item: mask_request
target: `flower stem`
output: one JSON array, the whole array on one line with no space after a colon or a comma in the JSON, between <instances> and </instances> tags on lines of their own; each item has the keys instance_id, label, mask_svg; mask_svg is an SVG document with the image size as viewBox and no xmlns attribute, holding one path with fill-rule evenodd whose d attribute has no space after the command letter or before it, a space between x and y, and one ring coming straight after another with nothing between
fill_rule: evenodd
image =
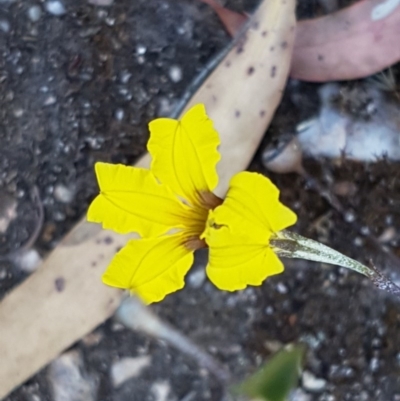
<instances>
[{"instance_id":1,"label":"flower stem","mask_svg":"<svg viewBox=\"0 0 400 401\"><path fill-rule=\"evenodd\" d=\"M207 369L214 374L219 381L224 385L231 380L230 372L222 365L210 355L184 335L174 328L160 319L146 306L135 296L127 296L124 300L123 300L116 313L117 318L127 327L133 330L140 331L154 337L165 341L177 349L196 360L199 364Z\"/></svg>"},{"instance_id":2,"label":"flower stem","mask_svg":"<svg viewBox=\"0 0 400 401\"><path fill-rule=\"evenodd\" d=\"M307 238L293 232L284 230L277 233L271 241L271 245L278 256L293 258L298 258L325 263L341 266L357 272L369 278L375 286L390 293L400 297L400 288L375 268L374 266L368 267L316 241Z\"/></svg>"}]
</instances>

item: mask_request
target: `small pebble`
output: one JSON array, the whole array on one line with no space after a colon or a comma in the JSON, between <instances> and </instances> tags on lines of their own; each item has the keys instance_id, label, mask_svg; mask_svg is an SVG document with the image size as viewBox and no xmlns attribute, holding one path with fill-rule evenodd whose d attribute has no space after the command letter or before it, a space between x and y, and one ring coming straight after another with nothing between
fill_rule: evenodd
<instances>
[{"instance_id":1,"label":"small pebble","mask_svg":"<svg viewBox=\"0 0 400 401\"><path fill-rule=\"evenodd\" d=\"M32 22L36 22L40 20L42 13L41 7L37 5L33 5L35 6L31 6L28 10L28 17Z\"/></svg>"},{"instance_id":2,"label":"small pebble","mask_svg":"<svg viewBox=\"0 0 400 401\"><path fill-rule=\"evenodd\" d=\"M305 370L302 375L302 384L304 389L311 392L319 392L325 389L327 384L326 380L325 380L321 378L317 378L314 374L309 371Z\"/></svg>"},{"instance_id":3,"label":"small pebble","mask_svg":"<svg viewBox=\"0 0 400 401\"><path fill-rule=\"evenodd\" d=\"M360 247L364 245L364 242L362 238L360 237L356 237L354 240L354 245L358 247Z\"/></svg>"},{"instance_id":4,"label":"small pebble","mask_svg":"<svg viewBox=\"0 0 400 401\"><path fill-rule=\"evenodd\" d=\"M344 216L344 218L347 223L351 223L355 221L356 220L356 216L355 216L354 212L350 211L347 211Z\"/></svg>"},{"instance_id":5,"label":"small pebble","mask_svg":"<svg viewBox=\"0 0 400 401\"><path fill-rule=\"evenodd\" d=\"M372 372L376 372L379 368L380 364L380 362L378 358L375 357L370 360L369 367Z\"/></svg>"},{"instance_id":6,"label":"small pebble","mask_svg":"<svg viewBox=\"0 0 400 401\"><path fill-rule=\"evenodd\" d=\"M7 271L4 267L3 269L0 269L0 280L4 280L7 276Z\"/></svg>"},{"instance_id":7,"label":"small pebble","mask_svg":"<svg viewBox=\"0 0 400 401\"><path fill-rule=\"evenodd\" d=\"M126 84L127 84L132 76L133 75L129 72L125 70L126 71L121 72L120 77L120 79L121 83Z\"/></svg>"},{"instance_id":8,"label":"small pebble","mask_svg":"<svg viewBox=\"0 0 400 401\"><path fill-rule=\"evenodd\" d=\"M169 383L165 381L156 382L152 385L151 390L154 396L154 401L167 401L170 399L169 394L171 389Z\"/></svg>"},{"instance_id":9,"label":"small pebble","mask_svg":"<svg viewBox=\"0 0 400 401\"><path fill-rule=\"evenodd\" d=\"M290 393L289 397L289 401L310 401L312 400L312 396L301 389L299 388Z\"/></svg>"},{"instance_id":10,"label":"small pebble","mask_svg":"<svg viewBox=\"0 0 400 401\"><path fill-rule=\"evenodd\" d=\"M199 269L194 271L189 275L188 279L188 283L192 288L196 288L196 289L200 288L203 284L206 278L205 271L204 269Z\"/></svg>"},{"instance_id":11,"label":"small pebble","mask_svg":"<svg viewBox=\"0 0 400 401\"><path fill-rule=\"evenodd\" d=\"M274 312L274 308L272 306L268 306L264 309L266 310L264 311L266 315L272 315Z\"/></svg>"},{"instance_id":12,"label":"small pebble","mask_svg":"<svg viewBox=\"0 0 400 401\"><path fill-rule=\"evenodd\" d=\"M45 7L47 11L48 12L53 15L57 16L61 16L65 14L66 12L66 10L63 4L59 1L54 0L50 0L45 3Z\"/></svg>"},{"instance_id":13,"label":"small pebble","mask_svg":"<svg viewBox=\"0 0 400 401\"><path fill-rule=\"evenodd\" d=\"M117 109L114 114L116 120L121 121L123 120L125 114L123 109Z\"/></svg>"},{"instance_id":14,"label":"small pebble","mask_svg":"<svg viewBox=\"0 0 400 401\"><path fill-rule=\"evenodd\" d=\"M384 243L390 242L391 241L395 238L397 233L396 232L395 228L392 226L387 228L386 228L378 238L379 242Z\"/></svg>"},{"instance_id":15,"label":"small pebble","mask_svg":"<svg viewBox=\"0 0 400 401\"><path fill-rule=\"evenodd\" d=\"M57 201L64 203L69 203L73 200L74 196L74 191L73 191L67 187L61 184L57 184L54 189L54 196Z\"/></svg>"},{"instance_id":16,"label":"small pebble","mask_svg":"<svg viewBox=\"0 0 400 401\"><path fill-rule=\"evenodd\" d=\"M10 23L6 20L2 19L1 21L0 19L0 30L6 33L8 33L10 30Z\"/></svg>"},{"instance_id":17,"label":"small pebble","mask_svg":"<svg viewBox=\"0 0 400 401\"><path fill-rule=\"evenodd\" d=\"M281 342L274 340L266 340L265 342L264 340L263 346L269 351L273 353L275 353L282 349L283 345Z\"/></svg>"},{"instance_id":18,"label":"small pebble","mask_svg":"<svg viewBox=\"0 0 400 401\"><path fill-rule=\"evenodd\" d=\"M176 83L180 82L182 79L182 69L178 66L171 66L169 70L169 76L172 81Z\"/></svg>"},{"instance_id":19,"label":"small pebble","mask_svg":"<svg viewBox=\"0 0 400 401\"><path fill-rule=\"evenodd\" d=\"M113 4L113 0L88 0L89 4L90 4L98 6L109 6Z\"/></svg>"},{"instance_id":20,"label":"small pebble","mask_svg":"<svg viewBox=\"0 0 400 401\"><path fill-rule=\"evenodd\" d=\"M19 268L23 271L27 273L32 273L38 268L42 261L42 259L38 252L34 249L30 249L25 251L20 252L15 256L14 261Z\"/></svg>"},{"instance_id":21,"label":"small pebble","mask_svg":"<svg viewBox=\"0 0 400 401\"><path fill-rule=\"evenodd\" d=\"M281 282L279 282L276 286L277 291L281 294L287 294L288 292L288 288Z\"/></svg>"},{"instance_id":22,"label":"small pebble","mask_svg":"<svg viewBox=\"0 0 400 401\"><path fill-rule=\"evenodd\" d=\"M136 55L140 56L145 54L147 50L147 48L143 45L137 45L136 50Z\"/></svg>"},{"instance_id":23,"label":"small pebble","mask_svg":"<svg viewBox=\"0 0 400 401\"><path fill-rule=\"evenodd\" d=\"M112 364L111 369L111 378L114 388L120 387L123 383L132 378L137 377L140 375L144 368L150 366L151 360L151 356L145 355L147 356L134 357L136 358L130 357L122 358Z\"/></svg>"},{"instance_id":24,"label":"small pebble","mask_svg":"<svg viewBox=\"0 0 400 401\"><path fill-rule=\"evenodd\" d=\"M50 364L48 374L49 381L53 394L52 400L57 401L95 401L95 395L97 391L96 381L84 372L83 359L78 351L70 351L61 355Z\"/></svg>"},{"instance_id":25,"label":"small pebble","mask_svg":"<svg viewBox=\"0 0 400 401\"><path fill-rule=\"evenodd\" d=\"M17 118L19 118L23 116L24 112L24 110L20 108L16 108L18 109L14 109L13 112L14 116Z\"/></svg>"},{"instance_id":26,"label":"small pebble","mask_svg":"<svg viewBox=\"0 0 400 401\"><path fill-rule=\"evenodd\" d=\"M56 102L56 97L53 95L51 95L47 97L44 102L43 105L46 106L54 105Z\"/></svg>"}]
</instances>

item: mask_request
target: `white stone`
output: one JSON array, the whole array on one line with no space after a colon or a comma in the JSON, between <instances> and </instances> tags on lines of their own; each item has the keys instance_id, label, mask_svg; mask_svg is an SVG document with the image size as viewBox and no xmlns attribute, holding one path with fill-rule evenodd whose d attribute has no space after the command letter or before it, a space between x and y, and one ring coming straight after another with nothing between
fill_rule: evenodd
<instances>
[{"instance_id":1,"label":"white stone","mask_svg":"<svg viewBox=\"0 0 400 401\"><path fill-rule=\"evenodd\" d=\"M64 6L60 1L50 0L45 3L45 7L48 12L53 15L57 16L61 16L65 14L66 12L66 10Z\"/></svg>"},{"instance_id":2,"label":"white stone","mask_svg":"<svg viewBox=\"0 0 400 401\"><path fill-rule=\"evenodd\" d=\"M6 33L8 33L10 30L10 24L7 20L3 19L1 19L0 22L0 30Z\"/></svg>"},{"instance_id":3,"label":"white stone","mask_svg":"<svg viewBox=\"0 0 400 401\"><path fill-rule=\"evenodd\" d=\"M28 9L28 17L32 22L36 22L40 20L42 13L40 6L36 5L32 6Z\"/></svg>"},{"instance_id":4,"label":"white stone","mask_svg":"<svg viewBox=\"0 0 400 401\"><path fill-rule=\"evenodd\" d=\"M113 0L88 0L89 4L90 4L98 6L109 6L113 4Z\"/></svg>"},{"instance_id":5,"label":"white stone","mask_svg":"<svg viewBox=\"0 0 400 401\"><path fill-rule=\"evenodd\" d=\"M146 356L134 357L127 357L120 359L114 363L111 367L111 378L114 388L121 386L123 383L132 378L137 377L141 374L142 370L150 365L151 361L151 357L147 355Z\"/></svg>"},{"instance_id":6,"label":"white stone","mask_svg":"<svg viewBox=\"0 0 400 401\"><path fill-rule=\"evenodd\" d=\"M170 386L167 381L163 381L161 382L156 382L152 385L151 390L151 391L154 395L154 400L157 401L168 401L169 397L168 398L171 388L170 390Z\"/></svg>"},{"instance_id":7,"label":"white stone","mask_svg":"<svg viewBox=\"0 0 400 401\"><path fill-rule=\"evenodd\" d=\"M169 76L172 81L176 83L177 83L182 80L182 69L178 66L174 65L176 66L171 66L169 70Z\"/></svg>"},{"instance_id":8,"label":"white stone","mask_svg":"<svg viewBox=\"0 0 400 401\"><path fill-rule=\"evenodd\" d=\"M34 249L30 249L25 251L20 252L14 257L14 261L19 268L23 271L27 273L32 273L37 270L37 269L40 265L42 263L42 259L38 252Z\"/></svg>"},{"instance_id":9,"label":"white stone","mask_svg":"<svg viewBox=\"0 0 400 401\"><path fill-rule=\"evenodd\" d=\"M191 286L193 288L200 288L203 284L205 280L206 277L204 268L200 268L189 274L188 281L189 286Z\"/></svg>"},{"instance_id":10,"label":"white stone","mask_svg":"<svg viewBox=\"0 0 400 401\"><path fill-rule=\"evenodd\" d=\"M81 355L78 351L70 351L63 354L50 364L48 375L53 394L52 401L95 401L96 387L95 380L89 377L83 373L83 363Z\"/></svg>"},{"instance_id":11,"label":"white stone","mask_svg":"<svg viewBox=\"0 0 400 401\"><path fill-rule=\"evenodd\" d=\"M64 203L69 203L73 200L74 196L74 191L73 191L67 187L61 184L57 184L54 189L54 196L57 201Z\"/></svg>"},{"instance_id":12,"label":"white stone","mask_svg":"<svg viewBox=\"0 0 400 401\"><path fill-rule=\"evenodd\" d=\"M304 389L311 392L318 392L323 391L326 387L327 381L321 378L317 378L314 374L309 371L305 370L302 375L302 384Z\"/></svg>"},{"instance_id":13,"label":"white stone","mask_svg":"<svg viewBox=\"0 0 400 401\"><path fill-rule=\"evenodd\" d=\"M301 389L299 388L295 390L289 395L289 401L311 401L312 397L310 394L308 394Z\"/></svg>"}]
</instances>

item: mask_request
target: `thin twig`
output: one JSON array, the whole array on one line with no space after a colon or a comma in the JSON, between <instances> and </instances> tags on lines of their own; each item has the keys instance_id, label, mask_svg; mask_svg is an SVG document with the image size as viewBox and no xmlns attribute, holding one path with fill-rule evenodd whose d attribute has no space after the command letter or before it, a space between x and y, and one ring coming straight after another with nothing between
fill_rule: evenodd
<instances>
[{"instance_id":1,"label":"thin twig","mask_svg":"<svg viewBox=\"0 0 400 401\"><path fill-rule=\"evenodd\" d=\"M164 340L169 344L192 358L200 365L212 372L215 376L224 386L229 382L231 377L229 371L211 356L188 338L171 326L163 321L159 318L135 296L130 296L123 300L116 313L117 318L127 327L131 329L143 332L155 338Z\"/></svg>"}]
</instances>

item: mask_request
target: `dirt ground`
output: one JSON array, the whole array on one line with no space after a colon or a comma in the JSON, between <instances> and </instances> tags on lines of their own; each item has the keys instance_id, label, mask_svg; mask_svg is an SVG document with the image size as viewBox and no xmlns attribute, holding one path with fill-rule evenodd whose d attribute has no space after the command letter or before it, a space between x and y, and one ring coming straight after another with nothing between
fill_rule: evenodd
<instances>
[{"instance_id":1,"label":"dirt ground","mask_svg":"<svg viewBox=\"0 0 400 401\"><path fill-rule=\"evenodd\" d=\"M0 298L24 279L30 268L21 268L21 248L34 249L43 256L52 249L84 213L97 191L93 168L95 161L132 163L144 152L148 136L147 122L157 116L169 114L187 86L216 52L228 44L230 39L211 10L195 0L115 0L107 7L94 6L86 0L66 0L60 14L43 2L12 0L0 0L0 218L10 204L16 204L16 217L0 237ZM400 302L377 290L364 278L339 268L289 259L284 274L270 279L262 286L231 294L216 290L203 275L206 254L200 254L189 276L186 288L153 307L157 313L225 364L238 379L250 373L283 344L302 341L309 346L304 368L307 372L292 399L300 401L400 401ZM300 218L295 230L304 235L317 239L366 264L370 258L396 281L400 281L400 268L369 238L391 235L385 246L400 257L399 239L400 199L399 164L383 160L369 164L339 160L305 160L306 171L322 185L339 196L345 213L338 212L302 177L296 174L278 175L265 170L261 161L264 146L270 147L293 131L297 123L318 113L317 85L291 82L288 86L283 102L250 169L269 175L281 190L283 202L295 210ZM7 397L7 401L71 400L134 401L156 400L187 401L220 400L222 393L219 383L207 372L187 357L164 344L128 330L111 319L69 350L79 357L79 379L86 384L87 392L73 398L57 394L51 369L46 368ZM117 387L110 377L111 366L121 358L150 355L150 364L140 373ZM310 0L299 3L298 13L301 18L319 15L322 7ZM226 2L232 9L252 11L258 0L234 0Z\"/></svg>"}]
</instances>

